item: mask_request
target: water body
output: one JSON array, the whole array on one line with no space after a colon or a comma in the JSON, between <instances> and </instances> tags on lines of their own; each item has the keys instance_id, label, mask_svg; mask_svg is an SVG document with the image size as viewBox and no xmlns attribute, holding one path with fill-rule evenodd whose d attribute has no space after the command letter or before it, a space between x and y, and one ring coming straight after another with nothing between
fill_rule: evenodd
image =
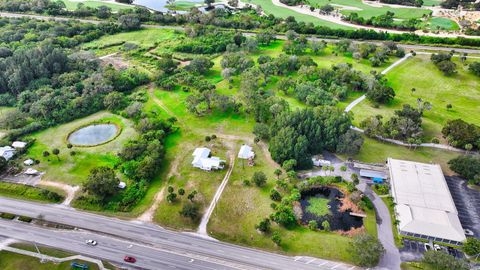
<instances>
[{"instance_id":1,"label":"water body","mask_svg":"<svg viewBox=\"0 0 480 270\"><path fill-rule=\"evenodd\" d=\"M164 12L166 12L170 10L164 6L167 5L167 0L134 0L133 4L144 6L153 10ZM202 3L205 1L201 0L186 0L189 2ZM177 13L181 13L179 12L177 11Z\"/></svg>"},{"instance_id":2,"label":"water body","mask_svg":"<svg viewBox=\"0 0 480 270\"><path fill-rule=\"evenodd\" d=\"M345 195L336 188L322 187L318 188L314 188L301 192L301 198L300 202L303 212L302 223L307 225L310 220L315 220L321 228L321 223L327 219L330 225L332 231L337 230L348 231L352 228L360 228L363 224L363 219L359 217L353 216L350 215L350 211L340 212L339 209L342 203L339 199ZM309 205L308 200L313 197L324 198L330 200L329 204L331 214L326 215L322 216L318 216L305 210Z\"/></svg>"},{"instance_id":3,"label":"water body","mask_svg":"<svg viewBox=\"0 0 480 270\"><path fill-rule=\"evenodd\" d=\"M100 144L108 141L116 135L118 131L118 127L113 124L96 124L90 125L79 129L70 134L68 140L72 145L88 146Z\"/></svg>"}]
</instances>

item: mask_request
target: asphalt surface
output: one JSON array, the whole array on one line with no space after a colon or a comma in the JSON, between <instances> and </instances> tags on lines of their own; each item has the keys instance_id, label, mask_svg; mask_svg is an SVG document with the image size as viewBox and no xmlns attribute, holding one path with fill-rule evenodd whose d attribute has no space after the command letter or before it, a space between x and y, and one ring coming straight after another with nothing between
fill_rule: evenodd
<instances>
[{"instance_id":1,"label":"asphalt surface","mask_svg":"<svg viewBox=\"0 0 480 270\"><path fill-rule=\"evenodd\" d=\"M454 50L458 53L480 53L480 49L470 49L449 47L437 46L419 45L415 45L403 44L399 43L399 46L407 50L407 51L414 50L414 51L421 50L448 51ZM55 17L38 15L24 14L4 12L0 12L0 17L7 17L16 18L25 17L38 19L43 20L57 20L62 21L71 20L75 20L88 23L98 24L104 21L96 20L83 19L60 17ZM180 26L159 25L155 25L145 24L141 27L150 28L169 29L182 30L185 28ZM323 40L333 42L341 40L339 39L330 39L311 36L307 39L312 40ZM353 40L356 42L367 42L374 43L378 45L383 43L381 41L359 40ZM252 36L257 34L253 32L243 32L245 36ZM286 39L286 35L276 35L276 39Z\"/></svg>"},{"instance_id":2,"label":"asphalt surface","mask_svg":"<svg viewBox=\"0 0 480 270\"><path fill-rule=\"evenodd\" d=\"M22 240L35 240L39 243L72 251L102 259L118 261L128 254L139 256L143 269L165 269L156 265L162 262L166 262L170 265L181 268L186 266L185 262L195 261L200 268L190 266L188 269L240 269L328 269L333 268L339 270L356 268L349 265L335 262L327 261L321 265L312 263L315 259L307 261L301 259L262 251L206 239L191 234L175 232L163 229L155 225L121 220L84 212L77 211L73 209L56 205L49 205L22 201L0 197L0 212L6 212L33 217L42 216L44 220L70 225L89 232L84 232L87 236L70 231L65 234L32 226L26 230L17 223L12 227L2 222L0 228L0 235L6 236ZM99 242L98 250L92 251L83 246L86 236ZM137 253L128 253L129 250L125 250L126 243L132 244L139 249ZM7 230L3 228L11 228Z\"/></svg>"}]
</instances>

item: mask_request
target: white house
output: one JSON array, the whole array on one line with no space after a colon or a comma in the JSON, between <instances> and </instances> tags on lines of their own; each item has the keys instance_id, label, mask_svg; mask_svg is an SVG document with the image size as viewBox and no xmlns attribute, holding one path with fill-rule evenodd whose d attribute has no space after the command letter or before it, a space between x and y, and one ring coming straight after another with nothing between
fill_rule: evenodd
<instances>
[{"instance_id":1,"label":"white house","mask_svg":"<svg viewBox=\"0 0 480 270\"><path fill-rule=\"evenodd\" d=\"M315 158L312 158L313 165L318 167L327 166L331 166L331 162L327 160L324 160L320 159L313 157Z\"/></svg>"},{"instance_id":2,"label":"white house","mask_svg":"<svg viewBox=\"0 0 480 270\"><path fill-rule=\"evenodd\" d=\"M243 159L253 159L255 157L255 153L252 151L252 147L249 146L244 144L245 145L242 145L240 149L238 154L238 158Z\"/></svg>"},{"instance_id":3,"label":"white house","mask_svg":"<svg viewBox=\"0 0 480 270\"><path fill-rule=\"evenodd\" d=\"M27 144L26 142L19 141L15 141L12 143L12 147L17 148L25 148Z\"/></svg>"},{"instance_id":4,"label":"white house","mask_svg":"<svg viewBox=\"0 0 480 270\"><path fill-rule=\"evenodd\" d=\"M16 150L13 148L9 146L3 146L5 147L0 147L0 156L4 158L8 161L9 160L15 155Z\"/></svg>"},{"instance_id":5,"label":"white house","mask_svg":"<svg viewBox=\"0 0 480 270\"><path fill-rule=\"evenodd\" d=\"M210 157L210 153L211 153L210 149L201 147L203 148L196 148L193 153L194 158L192 162L193 167L208 171L213 170L223 169L224 167L222 163L226 162L218 157Z\"/></svg>"}]
</instances>

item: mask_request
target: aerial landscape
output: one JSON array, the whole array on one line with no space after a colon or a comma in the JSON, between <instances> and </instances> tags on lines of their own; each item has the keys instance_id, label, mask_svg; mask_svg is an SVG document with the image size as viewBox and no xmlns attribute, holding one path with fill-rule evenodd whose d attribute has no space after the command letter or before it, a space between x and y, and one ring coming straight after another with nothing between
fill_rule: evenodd
<instances>
[{"instance_id":1,"label":"aerial landscape","mask_svg":"<svg viewBox=\"0 0 480 270\"><path fill-rule=\"evenodd\" d=\"M480 269L480 4L476 1L439 0L43 0L0 0L0 270L128 269L321 269L457 270Z\"/></svg>"}]
</instances>

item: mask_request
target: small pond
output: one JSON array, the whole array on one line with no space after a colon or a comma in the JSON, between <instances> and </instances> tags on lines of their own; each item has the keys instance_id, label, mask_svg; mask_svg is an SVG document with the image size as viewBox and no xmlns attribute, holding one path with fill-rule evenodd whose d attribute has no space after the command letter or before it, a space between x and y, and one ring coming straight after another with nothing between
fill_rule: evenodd
<instances>
[{"instance_id":1,"label":"small pond","mask_svg":"<svg viewBox=\"0 0 480 270\"><path fill-rule=\"evenodd\" d=\"M81 128L73 132L69 135L68 140L71 144L75 145L84 146L91 146L100 144L108 141L112 139L117 133L119 131L117 126L113 124L94 124Z\"/></svg>"},{"instance_id":2,"label":"small pond","mask_svg":"<svg viewBox=\"0 0 480 270\"><path fill-rule=\"evenodd\" d=\"M308 221L315 220L321 228L321 223L326 220L330 223L331 230L333 231L337 230L348 231L353 228L358 228L363 225L363 221L361 217L351 216L350 211L340 212L339 209L342 204L340 200L344 195L342 192L335 188L325 187L321 187L317 188L313 188L302 192L300 202L303 214L302 219L302 224L308 224Z\"/></svg>"}]
</instances>

